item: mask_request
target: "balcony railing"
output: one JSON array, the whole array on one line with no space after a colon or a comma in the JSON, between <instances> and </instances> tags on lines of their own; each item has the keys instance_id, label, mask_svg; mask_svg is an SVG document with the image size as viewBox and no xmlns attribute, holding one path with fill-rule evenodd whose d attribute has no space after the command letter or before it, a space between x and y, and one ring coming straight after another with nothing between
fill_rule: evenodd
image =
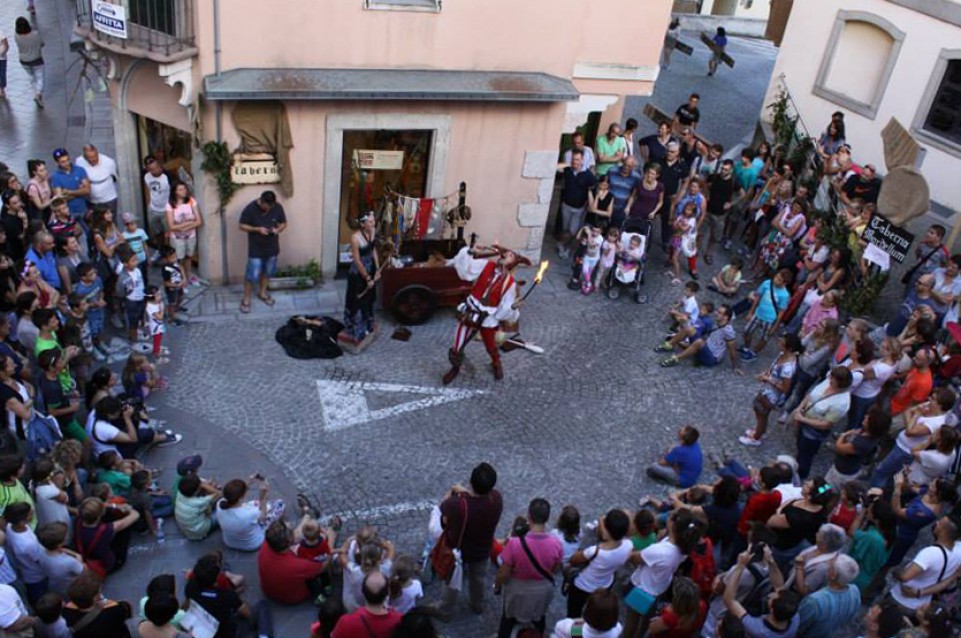
<instances>
[{"instance_id":1,"label":"balcony railing","mask_svg":"<svg viewBox=\"0 0 961 638\"><path fill-rule=\"evenodd\" d=\"M97 6L107 4L96 0L76 0L77 16L77 33L99 45L117 53L164 62L169 62L193 56L197 54L194 27L194 0L116 0L111 4L119 9L114 15L110 15L110 6L97 11Z\"/></svg>"}]
</instances>

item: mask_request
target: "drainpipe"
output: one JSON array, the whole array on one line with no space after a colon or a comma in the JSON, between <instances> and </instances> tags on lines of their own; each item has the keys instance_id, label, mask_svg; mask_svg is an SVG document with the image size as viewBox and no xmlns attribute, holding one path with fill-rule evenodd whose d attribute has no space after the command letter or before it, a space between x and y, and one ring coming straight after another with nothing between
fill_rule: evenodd
<instances>
[{"instance_id":1,"label":"drainpipe","mask_svg":"<svg viewBox=\"0 0 961 638\"><path fill-rule=\"evenodd\" d=\"M225 206L221 203L219 212L221 221L220 227L222 270L225 286L229 281L229 273L227 243L228 238ZM215 72L218 78L221 74L221 43L220 20L220 0L214 0L213 8L214 14L214 54ZM215 104L215 119L216 141L219 145L223 141L222 112L222 102L218 99Z\"/></svg>"}]
</instances>

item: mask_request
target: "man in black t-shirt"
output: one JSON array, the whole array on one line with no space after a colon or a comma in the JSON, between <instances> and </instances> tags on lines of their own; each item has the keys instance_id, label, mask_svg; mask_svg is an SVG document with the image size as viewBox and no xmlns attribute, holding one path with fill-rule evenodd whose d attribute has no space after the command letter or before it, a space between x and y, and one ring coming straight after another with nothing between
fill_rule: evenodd
<instances>
[{"instance_id":1,"label":"man in black t-shirt","mask_svg":"<svg viewBox=\"0 0 961 638\"><path fill-rule=\"evenodd\" d=\"M686 182L690 172L689 166L680 156L680 146L678 142L672 141L667 144L667 156L662 163L661 181L664 185L664 205L658 214L661 218L661 243L663 251L667 254L672 234L672 226L675 216L676 194L686 191Z\"/></svg>"},{"instance_id":2,"label":"man in black t-shirt","mask_svg":"<svg viewBox=\"0 0 961 638\"><path fill-rule=\"evenodd\" d=\"M582 169L583 163L583 152L579 150L574 150L571 155L571 165L564 168L562 173L563 187L561 198L560 214L562 219L562 229L558 244L558 252L561 257L567 259L570 255L570 242L583 225L590 191L596 185L596 179L593 173Z\"/></svg>"},{"instance_id":3,"label":"man in black t-shirt","mask_svg":"<svg viewBox=\"0 0 961 638\"><path fill-rule=\"evenodd\" d=\"M249 313L251 297L254 284L259 283L258 298L269 306L274 306L274 301L267 291L268 279L276 273L279 250L279 235L288 227L283 207L277 203L274 191L264 191L258 199L248 204L241 214L239 225L240 230L248 234L248 260L245 275L243 299L240 308L241 312Z\"/></svg>"},{"instance_id":4,"label":"man in black t-shirt","mask_svg":"<svg viewBox=\"0 0 961 638\"><path fill-rule=\"evenodd\" d=\"M734 163L729 159L723 161L718 171L707 178L708 189L707 216L708 235L705 257L706 263L711 264L712 260L710 253L716 241L727 236L729 212L733 205L734 195L737 186L733 177Z\"/></svg>"},{"instance_id":5,"label":"man in black t-shirt","mask_svg":"<svg viewBox=\"0 0 961 638\"><path fill-rule=\"evenodd\" d=\"M235 591L216 587L221 570L219 558L216 554L209 554L199 558L185 586L184 592L191 604L197 604L217 620L220 624L215 638L233 637L237 634L236 620L239 618L247 620L252 616L250 608Z\"/></svg>"},{"instance_id":6,"label":"man in black t-shirt","mask_svg":"<svg viewBox=\"0 0 961 638\"><path fill-rule=\"evenodd\" d=\"M877 177L875 167L871 164L866 164L862 169L860 175L856 174L851 175L844 183L840 196L841 200L846 206L850 206L853 200L859 199L866 203L876 204L879 196L882 180Z\"/></svg>"},{"instance_id":7,"label":"man in black t-shirt","mask_svg":"<svg viewBox=\"0 0 961 638\"><path fill-rule=\"evenodd\" d=\"M686 127L696 129L700 118L700 112L698 106L700 96L696 93L692 93L689 97L688 102L679 106L675 113L673 129L676 131Z\"/></svg>"}]
</instances>

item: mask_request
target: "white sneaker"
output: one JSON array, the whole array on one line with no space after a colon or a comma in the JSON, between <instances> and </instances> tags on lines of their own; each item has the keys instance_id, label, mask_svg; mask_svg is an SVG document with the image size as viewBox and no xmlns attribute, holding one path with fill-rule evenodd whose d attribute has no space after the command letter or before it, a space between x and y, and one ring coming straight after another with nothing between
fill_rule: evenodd
<instances>
[{"instance_id":1,"label":"white sneaker","mask_svg":"<svg viewBox=\"0 0 961 638\"><path fill-rule=\"evenodd\" d=\"M750 447L759 447L762 445L762 441L752 437L744 436L740 436L738 440L740 444Z\"/></svg>"},{"instance_id":2,"label":"white sneaker","mask_svg":"<svg viewBox=\"0 0 961 638\"><path fill-rule=\"evenodd\" d=\"M152 353L152 345L145 342L140 342L132 345L132 350L142 354L147 354Z\"/></svg>"}]
</instances>

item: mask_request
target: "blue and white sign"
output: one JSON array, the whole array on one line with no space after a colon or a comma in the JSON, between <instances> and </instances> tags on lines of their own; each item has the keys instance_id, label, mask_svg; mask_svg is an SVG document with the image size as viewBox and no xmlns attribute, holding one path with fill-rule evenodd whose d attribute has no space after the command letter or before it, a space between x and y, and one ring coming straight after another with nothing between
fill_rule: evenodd
<instances>
[{"instance_id":1,"label":"blue and white sign","mask_svg":"<svg viewBox=\"0 0 961 638\"><path fill-rule=\"evenodd\" d=\"M92 0L92 11L93 25L96 30L107 35L123 39L128 39L127 29L126 10L124 6L119 4L113 4L104 0Z\"/></svg>"}]
</instances>

